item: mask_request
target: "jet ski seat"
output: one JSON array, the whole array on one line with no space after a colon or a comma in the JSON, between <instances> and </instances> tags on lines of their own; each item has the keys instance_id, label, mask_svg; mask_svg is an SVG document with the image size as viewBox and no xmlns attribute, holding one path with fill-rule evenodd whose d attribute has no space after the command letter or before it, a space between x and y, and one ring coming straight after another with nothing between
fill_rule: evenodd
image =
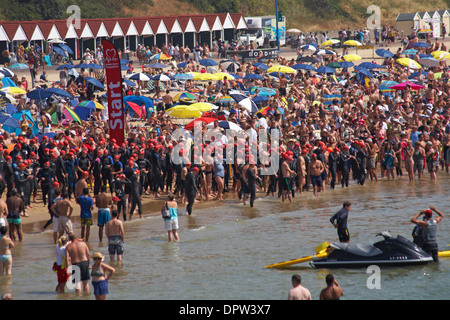
<instances>
[{"instance_id":1,"label":"jet ski seat","mask_svg":"<svg viewBox=\"0 0 450 320\"><path fill-rule=\"evenodd\" d=\"M383 251L376 247L371 244L351 243L332 243L331 246L337 249L343 250L344 251L348 253L360 256L369 257L375 256L383 253Z\"/></svg>"}]
</instances>

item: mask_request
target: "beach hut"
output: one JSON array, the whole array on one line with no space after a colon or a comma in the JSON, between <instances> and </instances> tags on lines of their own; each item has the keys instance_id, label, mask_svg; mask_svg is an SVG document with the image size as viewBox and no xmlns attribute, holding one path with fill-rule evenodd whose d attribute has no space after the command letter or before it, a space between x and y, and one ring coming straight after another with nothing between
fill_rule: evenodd
<instances>
[{"instance_id":1,"label":"beach hut","mask_svg":"<svg viewBox=\"0 0 450 320\"><path fill-rule=\"evenodd\" d=\"M403 35L410 35L413 29L418 30L420 27L420 16L416 13L399 13L396 19L396 29Z\"/></svg>"},{"instance_id":2,"label":"beach hut","mask_svg":"<svg viewBox=\"0 0 450 320\"><path fill-rule=\"evenodd\" d=\"M441 22L441 28L443 24L446 28L446 30L447 36L450 32L450 12L446 9L444 10L439 10L438 12L440 16ZM442 27L441 29L441 34L442 32ZM443 33L442 36L444 36Z\"/></svg>"}]
</instances>

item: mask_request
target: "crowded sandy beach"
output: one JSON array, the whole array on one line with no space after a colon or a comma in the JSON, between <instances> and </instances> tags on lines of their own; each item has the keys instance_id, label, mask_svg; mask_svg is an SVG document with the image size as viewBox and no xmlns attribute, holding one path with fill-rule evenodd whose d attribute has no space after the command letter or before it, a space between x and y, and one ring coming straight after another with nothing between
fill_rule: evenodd
<instances>
[{"instance_id":1,"label":"crowded sandy beach","mask_svg":"<svg viewBox=\"0 0 450 320\"><path fill-rule=\"evenodd\" d=\"M62 61L56 65L46 67L37 48L28 48L17 54L29 68L21 70L8 69L13 63L2 68L3 115L1 132L2 188L2 220L11 241L8 254L14 256L14 247L28 240L29 233L54 231L53 244L67 249L55 267L63 284L68 260L77 260L74 245L86 246L93 239L109 243L108 251L95 252L92 275L96 282L96 299L106 298L104 283L117 271L102 260L109 254L111 261L122 258L123 226L132 221L162 214L169 241L180 241L178 218L230 198L249 207L258 206L256 199L265 198L284 203L313 198L319 201L323 195L355 184L358 189L383 181L405 180L412 185L426 181L438 185L441 177L449 174L450 156L450 126L447 42L441 39L422 39L413 33L404 39L357 49L370 44L367 38L361 43L354 38L328 39L316 44L305 38L298 48L283 47L277 60L239 60L239 50L253 48L229 44L237 53L226 58L218 56L222 43L211 50L207 45L189 49L168 46L148 48L139 46L123 63L122 84L125 141L119 145L110 135L102 47L86 50L83 61ZM262 161L276 154L277 170L270 175L261 173L271 165ZM198 142L194 137L194 130L213 133L214 138ZM243 133L243 138L232 141L225 135L229 130ZM270 140L263 143L259 135L262 129L270 134ZM243 163L227 163L227 151L234 160L243 159ZM29 66L36 69L36 79L31 79ZM435 218L442 208L431 207ZM181 136L175 136L179 129L184 130ZM9 272L15 274L13 262Z\"/></svg>"}]
</instances>

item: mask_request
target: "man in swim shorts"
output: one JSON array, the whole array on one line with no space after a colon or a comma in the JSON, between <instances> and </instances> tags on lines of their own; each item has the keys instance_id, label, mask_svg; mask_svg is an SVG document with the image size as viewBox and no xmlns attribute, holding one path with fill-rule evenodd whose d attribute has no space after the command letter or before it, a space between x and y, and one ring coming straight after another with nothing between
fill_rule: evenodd
<instances>
[{"instance_id":1,"label":"man in swim shorts","mask_svg":"<svg viewBox=\"0 0 450 320\"><path fill-rule=\"evenodd\" d=\"M75 292L77 293L84 292L89 293L90 267L90 252L88 247L85 242L77 237L74 233L70 233L68 238L70 242L66 248L66 259L68 267L72 266L72 277L71 281L75 281Z\"/></svg>"},{"instance_id":2,"label":"man in swim shorts","mask_svg":"<svg viewBox=\"0 0 450 320\"><path fill-rule=\"evenodd\" d=\"M121 261L123 257L124 247L124 232L123 223L118 218L119 213L116 209L111 212L111 219L106 223L105 230L105 234L109 242L108 249L110 256L110 260L114 262L115 255L117 255L117 261Z\"/></svg>"}]
</instances>

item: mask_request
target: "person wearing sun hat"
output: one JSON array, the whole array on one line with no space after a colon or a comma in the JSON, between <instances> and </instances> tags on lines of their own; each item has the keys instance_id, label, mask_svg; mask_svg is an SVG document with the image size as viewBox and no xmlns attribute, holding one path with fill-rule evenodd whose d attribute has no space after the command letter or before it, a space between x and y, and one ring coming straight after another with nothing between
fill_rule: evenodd
<instances>
[{"instance_id":1,"label":"person wearing sun hat","mask_svg":"<svg viewBox=\"0 0 450 320\"><path fill-rule=\"evenodd\" d=\"M108 281L115 272L115 268L114 268L103 262L105 256L100 252L95 252L92 257L94 262L91 270L92 284L94 288L94 295L96 300L106 300L107 296L109 292L108 287Z\"/></svg>"}]
</instances>

